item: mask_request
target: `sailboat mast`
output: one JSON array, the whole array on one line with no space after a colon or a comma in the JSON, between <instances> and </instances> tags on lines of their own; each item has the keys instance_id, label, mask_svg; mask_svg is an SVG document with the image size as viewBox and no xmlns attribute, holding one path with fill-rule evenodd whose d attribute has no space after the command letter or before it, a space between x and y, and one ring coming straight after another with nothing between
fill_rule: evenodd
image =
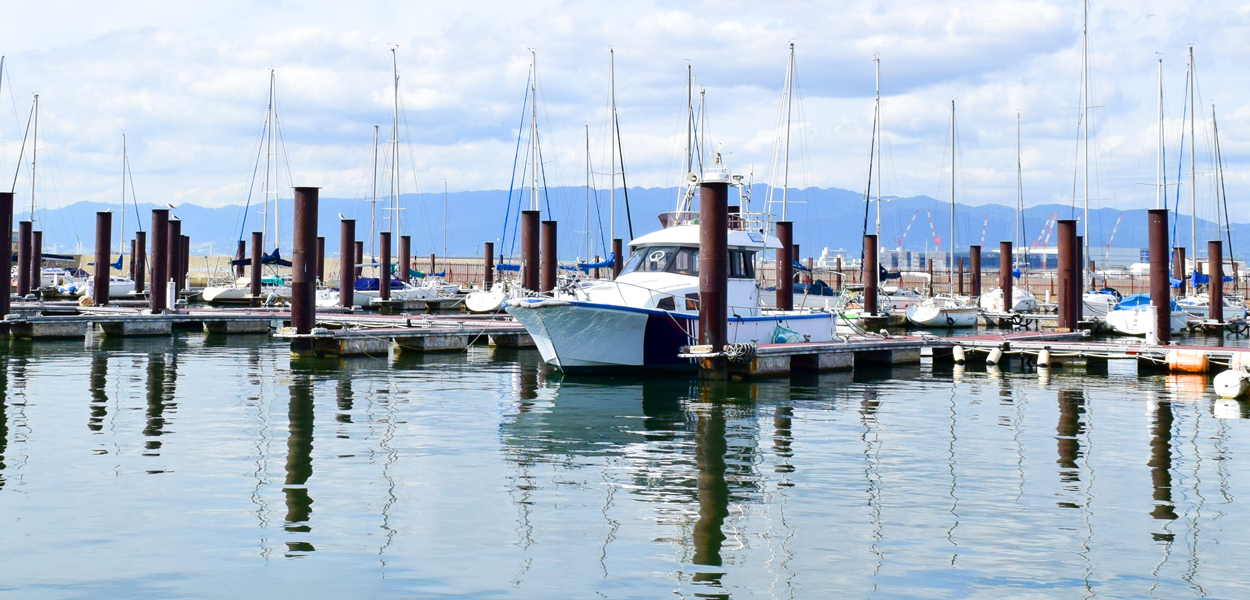
<instances>
[{"instance_id":1,"label":"sailboat mast","mask_svg":"<svg viewBox=\"0 0 1250 600\"><path fill-rule=\"evenodd\" d=\"M1231 223L1227 213L1227 199L1224 180L1222 154L1219 143L1218 130L1215 114L1215 107L1213 102L1212 107L1214 143L1217 183L1217 196L1220 201L1216 203L1217 216L1222 209L1224 213L1223 225L1228 243L1227 255L1232 259L1233 255L1233 245L1231 231ZM1233 288L1236 289L1236 281Z\"/></svg>"},{"instance_id":2,"label":"sailboat mast","mask_svg":"<svg viewBox=\"0 0 1250 600\"><path fill-rule=\"evenodd\" d=\"M610 120L609 124L610 134L610 159L612 163L611 168L610 193L610 238L615 240L615 187L616 165L616 112L614 86L614 49L610 49L610 71L609 76L610 98Z\"/></svg>"},{"instance_id":3,"label":"sailboat mast","mask_svg":"<svg viewBox=\"0 0 1250 600\"><path fill-rule=\"evenodd\" d=\"M955 157L957 145L956 142L955 99L951 101L952 112L951 123L951 141L952 145L951 160L952 168L951 191L951 233L949 247L950 262L948 268L950 288L953 297L955 290L954 282L955 242L955 203L956 199L955 192Z\"/></svg>"},{"instance_id":4,"label":"sailboat mast","mask_svg":"<svg viewBox=\"0 0 1250 600\"><path fill-rule=\"evenodd\" d=\"M277 142L276 123L276 73L271 70L271 110L273 127L270 128L271 147L273 152L273 185L272 190L274 206L274 241L275 253L280 247L280 226L281 222L280 211L280 195L278 189L278 168L277 161L278 155L276 146Z\"/></svg>"},{"instance_id":5,"label":"sailboat mast","mask_svg":"<svg viewBox=\"0 0 1250 600\"><path fill-rule=\"evenodd\" d=\"M32 182L31 191L31 198L30 221L35 222L36 194L36 184L37 149L38 129L38 106L39 94L34 94L34 128L32 142L32 147L31 178Z\"/></svg>"},{"instance_id":6,"label":"sailboat mast","mask_svg":"<svg viewBox=\"0 0 1250 600\"><path fill-rule=\"evenodd\" d=\"M121 200L121 217L119 225L119 252L124 253L125 238L124 234L125 222L125 210L126 174L127 152L126 137L123 131L123 154Z\"/></svg>"},{"instance_id":7,"label":"sailboat mast","mask_svg":"<svg viewBox=\"0 0 1250 600\"><path fill-rule=\"evenodd\" d=\"M265 137L266 151L265 149L266 163L262 186L263 212L262 237L262 253L265 246L264 242L268 237L270 191L269 182L273 112L273 71L271 68L271 83L266 118Z\"/></svg>"},{"instance_id":8,"label":"sailboat mast","mask_svg":"<svg viewBox=\"0 0 1250 600\"><path fill-rule=\"evenodd\" d=\"M530 53L530 210L539 210L539 95L539 80L539 59L531 46Z\"/></svg>"},{"instance_id":9,"label":"sailboat mast","mask_svg":"<svg viewBox=\"0 0 1250 600\"><path fill-rule=\"evenodd\" d=\"M1159 99L1158 97L1159 119L1156 193L1156 209L1160 209L1164 208L1163 199L1165 192L1163 182L1165 165L1164 146L1164 121L1162 60L1161 57L1158 62Z\"/></svg>"},{"instance_id":10,"label":"sailboat mast","mask_svg":"<svg viewBox=\"0 0 1250 600\"><path fill-rule=\"evenodd\" d=\"M444 182L444 240L443 255L444 271L446 271L447 259L448 233L447 229L448 217L448 185L446 179Z\"/></svg>"},{"instance_id":11,"label":"sailboat mast","mask_svg":"<svg viewBox=\"0 0 1250 600\"><path fill-rule=\"evenodd\" d=\"M1191 156L1191 234L1192 254L1195 266L1197 265L1198 248L1196 242L1196 222L1197 218L1196 207L1196 144L1195 129L1196 115L1194 108L1196 82L1196 74L1194 70L1193 47L1189 47L1190 94Z\"/></svg>"},{"instance_id":12,"label":"sailboat mast","mask_svg":"<svg viewBox=\"0 0 1250 600\"><path fill-rule=\"evenodd\" d=\"M875 69L876 73L876 94L875 107L876 117L874 121L877 157L876 163L877 171L877 190L876 223L876 234L880 237L881 227L881 164L880 160L881 154L881 126L880 121L881 117L880 94L880 63L879 56L874 56Z\"/></svg>"},{"instance_id":13,"label":"sailboat mast","mask_svg":"<svg viewBox=\"0 0 1250 600\"><path fill-rule=\"evenodd\" d=\"M586 171L586 198L585 229L584 231L585 241L586 256L588 260L591 252L590 231L590 221L589 217L590 201L591 179L590 144L588 124L584 124L585 130Z\"/></svg>"},{"instance_id":14,"label":"sailboat mast","mask_svg":"<svg viewBox=\"0 0 1250 600\"><path fill-rule=\"evenodd\" d=\"M380 127L376 124L374 128L373 145L372 191L371 194L370 243L370 256L376 256L376 240L377 236L376 225L376 205L378 201L377 194L377 176Z\"/></svg>"},{"instance_id":15,"label":"sailboat mast","mask_svg":"<svg viewBox=\"0 0 1250 600\"><path fill-rule=\"evenodd\" d=\"M390 231L395 231L395 235L400 235L400 210L399 143L399 129L398 116L399 94L399 77L397 67L397 55L396 48L392 47L393 65L393 107L392 172L391 223Z\"/></svg>"},{"instance_id":16,"label":"sailboat mast","mask_svg":"<svg viewBox=\"0 0 1250 600\"><path fill-rule=\"evenodd\" d=\"M782 221L788 220L787 216L788 200L788 173L790 148L792 100L794 61L794 45L791 41L789 48L789 54L786 81L786 129L784 155L782 195Z\"/></svg>"},{"instance_id":17,"label":"sailboat mast","mask_svg":"<svg viewBox=\"0 0 1250 600\"><path fill-rule=\"evenodd\" d=\"M1023 221L1022 213L1023 209L1022 178L1021 141L1021 119L1019 111L1017 114L1017 209L1015 233L1015 248L1019 249L1022 243ZM1015 268L1019 268L1018 259L1018 255L1013 255L1012 259L1012 263Z\"/></svg>"},{"instance_id":18,"label":"sailboat mast","mask_svg":"<svg viewBox=\"0 0 1250 600\"><path fill-rule=\"evenodd\" d=\"M1088 0L1083 3L1084 16L1083 33L1082 78L1082 115L1084 134L1084 209L1082 261L1080 268L1083 281L1086 275L1089 257L1089 163L1089 113L1088 40Z\"/></svg>"}]
</instances>

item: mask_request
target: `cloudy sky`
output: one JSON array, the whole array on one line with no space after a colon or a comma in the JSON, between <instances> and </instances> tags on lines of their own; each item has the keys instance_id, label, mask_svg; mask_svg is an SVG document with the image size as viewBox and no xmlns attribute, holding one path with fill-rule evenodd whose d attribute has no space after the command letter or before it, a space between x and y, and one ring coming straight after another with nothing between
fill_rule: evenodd
<instances>
[{"instance_id":1,"label":"cloudy sky","mask_svg":"<svg viewBox=\"0 0 1250 600\"><path fill-rule=\"evenodd\" d=\"M126 131L139 201L222 205L242 202L265 110L269 68L275 69L291 179L295 184L322 186L324 196L355 198L367 193L373 125L390 126L391 47L397 50L411 158L422 191L507 189L531 53L537 50L548 183L580 186L584 178L586 126L597 168L605 168L609 47L616 51L616 90L630 185L674 187L680 180L687 64L706 93L709 143L722 146L733 169L767 182L789 41L796 45L798 86L790 185L864 189L873 116L873 54L882 59L885 194L949 197L950 102L957 98L960 202L1014 203L1017 111L1022 124L1024 194L1029 205L1083 197L1077 136L1080 96L1082 6L1079 1L897 2L618 2L213 2L9 3L0 22L0 51L7 57L0 103L1 165L17 178L18 198L29 197L29 154L22 169L16 161L35 92L40 94L38 197L49 208L81 200L116 201L120 186L121 133ZM1227 189L1235 219L1250 219L1248 160L1250 129L1247 5L1226 2L1094 1L1090 9L1091 196L1098 207L1153 207L1157 142L1157 59L1163 58L1170 180L1176 178L1189 44L1198 60L1198 202L1213 205L1211 104L1218 112ZM403 188L415 192L411 173Z\"/></svg>"}]
</instances>

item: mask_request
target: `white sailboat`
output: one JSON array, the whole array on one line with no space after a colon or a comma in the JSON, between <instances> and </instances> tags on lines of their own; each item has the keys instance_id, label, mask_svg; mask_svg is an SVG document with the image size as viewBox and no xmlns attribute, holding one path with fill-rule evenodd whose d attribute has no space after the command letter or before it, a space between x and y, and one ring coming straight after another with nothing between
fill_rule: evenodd
<instances>
[{"instance_id":1,"label":"white sailboat","mask_svg":"<svg viewBox=\"0 0 1250 600\"><path fill-rule=\"evenodd\" d=\"M955 101L951 100L951 107L951 154L952 176L951 185L950 268L950 293L937 295L907 308L907 318L914 326L930 328L976 327L980 310L954 295L955 286L954 277L955 219L955 176L956 134Z\"/></svg>"},{"instance_id":2,"label":"white sailboat","mask_svg":"<svg viewBox=\"0 0 1250 600\"><path fill-rule=\"evenodd\" d=\"M1036 297L1026 287L1012 285L1012 297L1009 303L1004 301L1005 292L1000 288L984 293L979 299L980 308L1000 313L1011 312L1031 312L1037 308L1038 303ZM1017 191L1015 241L1013 251L1022 249L1023 209L1020 113L1017 113ZM1011 261L1013 268L1012 277L1017 277L1020 270L1018 255L1013 254Z\"/></svg>"},{"instance_id":3,"label":"white sailboat","mask_svg":"<svg viewBox=\"0 0 1250 600\"><path fill-rule=\"evenodd\" d=\"M291 296L289 276L281 274L278 268L290 264L280 257L280 230L279 179L278 159L287 156L281 135L276 103L276 73L271 68L268 104L262 133L264 137L263 143L259 144L258 151L265 152L265 167L261 186L262 202L262 265L250 265L254 269L270 266L270 273L262 275L260 299L268 303L289 301ZM202 293L203 300L210 303L239 303L251 301L250 277L241 277L207 286ZM272 254L264 254L263 249L269 240L269 214L270 195L274 206L273 233L273 245L275 249ZM243 264L250 264L250 259L243 259Z\"/></svg>"}]
</instances>

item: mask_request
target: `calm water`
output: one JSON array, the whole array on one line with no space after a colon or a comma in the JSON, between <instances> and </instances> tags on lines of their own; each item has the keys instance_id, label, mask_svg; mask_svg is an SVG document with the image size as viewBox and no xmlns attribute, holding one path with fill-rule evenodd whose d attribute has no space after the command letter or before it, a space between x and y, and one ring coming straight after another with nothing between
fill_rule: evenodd
<instances>
[{"instance_id":1,"label":"calm water","mask_svg":"<svg viewBox=\"0 0 1250 600\"><path fill-rule=\"evenodd\" d=\"M0 598L289 597L831 597L1245 597L1250 594L1250 419L1250 405L1214 399L1201 377L1136 377L1134 366L1114 364L1102 375L936 370L926 365L886 371L703 386L686 379L562 379L539 369L536 352L493 353L481 347L456 355L291 363L285 345L260 339L216 342L192 334L169 339L10 345L0 362L0 557Z\"/></svg>"}]
</instances>

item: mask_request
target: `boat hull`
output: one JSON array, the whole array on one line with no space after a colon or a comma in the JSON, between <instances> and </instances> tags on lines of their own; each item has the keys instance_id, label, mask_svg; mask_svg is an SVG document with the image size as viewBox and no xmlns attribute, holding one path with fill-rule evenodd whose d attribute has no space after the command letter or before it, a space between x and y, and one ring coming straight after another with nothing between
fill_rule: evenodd
<instances>
[{"instance_id":1,"label":"boat hull","mask_svg":"<svg viewBox=\"0 0 1250 600\"><path fill-rule=\"evenodd\" d=\"M907 310L907 317L910 322L918 327L933 328L957 328L976 327L979 314L976 308L939 307L925 304L912 305Z\"/></svg>"},{"instance_id":2,"label":"boat hull","mask_svg":"<svg viewBox=\"0 0 1250 600\"><path fill-rule=\"evenodd\" d=\"M1114 310L1106 315L1106 322L1113 332L1121 335L1144 336L1148 334L1153 327L1151 310L1144 308ZM1186 312L1178 310L1171 313L1170 324L1172 333L1180 333L1186 330L1188 323L1188 316Z\"/></svg>"},{"instance_id":3,"label":"boat hull","mask_svg":"<svg viewBox=\"0 0 1250 600\"><path fill-rule=\"evenodd\" d=\"M516 318L532 337L544 361L567 373L646 369L692 370L697 367L695 361L678 357L681 347L698 343L698 316L678 312L546 299L528 298L509 301L504 310ZM811 313L800 315L782 315L729 319L727 331L729 343L770 343L774 341L780 326L811 341L828 341L835 338L836 315L829 313Z\"/></svg>"}]
</instances>

